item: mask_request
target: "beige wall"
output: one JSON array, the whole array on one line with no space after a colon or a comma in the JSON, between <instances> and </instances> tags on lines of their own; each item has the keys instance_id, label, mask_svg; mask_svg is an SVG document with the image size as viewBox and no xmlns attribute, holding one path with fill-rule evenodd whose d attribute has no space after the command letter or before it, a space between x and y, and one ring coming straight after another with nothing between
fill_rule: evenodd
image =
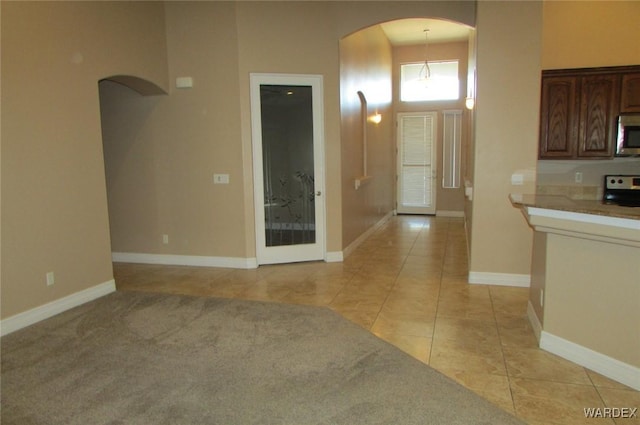
<instances>
[{"instance_id":1,"label":"beige wall","mask_svg":"<svg viewBox=\"0 0 640 425\"><path fill-rule=\"evenodd\" d=\"M101 84L102 118L113 252L236 257L246 257L246 233L251 232L238 212L244 210L242 156L242 147L240 143L240 105L237 92L239 84L237 61L235 6L224 2L200 2L188 4L168 2L166 6L167 46L171 87L169 96L142 97L128 89L108 82ZM189 89L175 89L175 78L193 77L193 87ZM213 173L230 174L229 185L213 185ZM169 235L169 244L162 243L162 234Z\"/></svg>"},{"instance_id":2,"label":"beige wall","mask_svg":"<svg viewBox=\"0 0 640 425\"><path fill-rule=\"evenodd\" d=\"M493 2L478 2L477 29L477 98L475 116L475 131L472 223L470 273L500 273L506 280L511 275L530 275L532 232L519 212L511 206L508 196L513 192L533 192L537 152L540 80L541 30L542 6L540 2ZM523 186L512 186L511 175L520 172L526 178Z\"/></svg>"},{"instance_id":3,"label":"beige wall","mask_svg":"<svg viewBox=\"0 0 640 425\"><path fill-rule=\"evenodd\" d=\"M341 80L340 85L342 164L342 205L343 243L346 247L379 221L386 214L393 210L394 188L394 163L393 124L394 120L391 107L392 95L392 49L382 29L377 25L350 35L340 41ZM366 139L367 174L371 179L356 190L355 180L365 175L364 166L364 151L365 135ZM361 101L358 95L359 90L364 94L367 105L363 126L363 113ZM366 119L376 113L382 114L382 122L376 124Z\"/></svg>"},{"instance_id":4,"label":"beige wall","mask_svg":"<svg viewBox=\"0 0 640 425\"><path fill-rule=\"evenodd\" d=\"M429 45L429 60L459 60L460 99L456 101L428 102L400 102L400 77L399 72L401 64L424 61L425 45L411 46L399 46L394 48L394 109L395 113L406 112L419 112L434 111L438 112L437 125L437 143L436 147L437 163L437 176L436 207L437 211L457 212L464 213L464 189L462 176L466 175L466 154L469 144L469 134L467 126L463 125L462 142L461 187L456 189L446 189L442 187L443 168L442 145L443 119L442 111L455 109L463 111L463 123L467 122L470 111L465 108L465 99L467 91L468 42L458 42L456 43L441 43Z\"/></svg>"},{"instance_id":5,"label":"beige wall","mask_svg":"<svg viewBox=\"0 0 640 425\"><path fill-rule=\"evenodd\" d=\"M638 286L640 247L613 243L608 240L603 242L556 234L548 233L547 238L544 317L543 330L553 335L567 340L633 366L640 367L640 313L637 308L640 297L640 286ZM606 264L602 264L603 257L607 259Z\"/></svg>"},{"instance_id":6,"label":"beige wall","mask_svg":"<svg viewBox=\"0 0 640 425\"><path fill-rule=\"evenodd\" d=\"M544 327L544 301L546 282L547 260L547 233L539 232L534 232L533 240L532 253L531 279L529 303L533 309L536 316L541 325ZM536 336L540 339L540 335Z\"/></svg>"},{"instance_id":7,"label":"beige wall","mask_svg":"<svg viewBox=\"0 0 640 425\"><path fill-rule=\"evenodd\" d=\"M542 69L556 69L640 64L640 26L637 21L640 14L640 1L543 1L543 33Z\"/></svg>"},{"instance_id":8,"label":"beige wall","mask_svg":"<svg viewBox=\"0 0 640 425\"><path fill-rule=\"evenodd\" d=\"M168 80L163 5L158 3L132 2L3 2L1 19L2 61L2 165L2 317L9 316L111 280L112 275L98 96L98 80L116 74L133 75L144 78L166 89ZM47 288L44 275L51 271L55 273L56 284Z\"/></svg>"}]
</instances>

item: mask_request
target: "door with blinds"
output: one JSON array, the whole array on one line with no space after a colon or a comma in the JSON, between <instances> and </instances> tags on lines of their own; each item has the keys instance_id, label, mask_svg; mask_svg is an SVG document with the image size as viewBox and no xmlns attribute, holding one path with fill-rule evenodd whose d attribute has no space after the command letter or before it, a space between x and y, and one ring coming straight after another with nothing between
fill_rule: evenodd
<instances>
[{"instance_id":1,"label":"door with blinds","mask_svg":"<svg viewBox=\"0 0 640 425\"><path fill-rule=\"evenodd\" d=\"M398 142L397 189L397 212L401 214L435 214L436 210L435 198L436 190L435 184L436 176L435 148L437 112L424 112L420 113L398 113L398 133L397 138Z\"/></svg>"}]
</instances>

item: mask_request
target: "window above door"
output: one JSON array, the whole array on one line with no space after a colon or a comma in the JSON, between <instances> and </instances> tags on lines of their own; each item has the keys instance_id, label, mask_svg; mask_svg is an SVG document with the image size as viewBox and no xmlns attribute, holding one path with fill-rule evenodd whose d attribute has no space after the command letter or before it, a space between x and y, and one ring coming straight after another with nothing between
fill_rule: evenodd
<instances>
[{"instance_id":1,"label":"window above door","mask_svg":"<svg viewBox=\"0 0 640 425\"><path fill-rule=\"evenodd\" d=\"M428 61L429 73L425 72L426 67L425 62L401 64L400 97L401 101L406 102L440 101L445 100L456 100L460 98L460 82L458 76L458 60L452 60L448 61ZM425 78L428 73L429 77Z\"/></svg>"}]
</instances>

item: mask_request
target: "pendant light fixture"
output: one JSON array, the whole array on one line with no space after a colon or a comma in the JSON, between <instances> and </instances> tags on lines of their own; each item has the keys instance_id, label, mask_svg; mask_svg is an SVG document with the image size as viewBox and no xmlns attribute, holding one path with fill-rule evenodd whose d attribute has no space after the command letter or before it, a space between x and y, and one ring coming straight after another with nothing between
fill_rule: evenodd
<instances>
[{"instance_id":1,"label":"pendant light fixture","mask_svg":"<svg viewBox=\"0 0 640 425\"><path fill-rule=\"evenodd\" d=\"M420 71L418 79L426 83L424 84L428 83L431 77L431 71L428 62L428 37L429 29L424 29L425 37L425 58L424 63Z\"/></svg>"}]
</instances>

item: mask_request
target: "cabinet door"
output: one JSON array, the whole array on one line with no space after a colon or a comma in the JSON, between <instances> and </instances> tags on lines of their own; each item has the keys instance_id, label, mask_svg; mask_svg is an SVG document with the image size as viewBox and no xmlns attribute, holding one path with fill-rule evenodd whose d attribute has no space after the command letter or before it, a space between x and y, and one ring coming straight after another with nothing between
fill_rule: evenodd
<instances>
[{"instance_id":1,"label":"cabinet door","mask_svg":"<svg viewBox=\"0 0 640 425\"><path fill-rule=\"evenodd\" d=\"M616 74L585 76L581 78L579 132L577 157L612 157L615 143L616 129L615 124L619 109L619 91L620 77Z\"/></svg>"},{"instance_id":2,"label":"cabinet door","mask_svg":"<svg viewBox=\"0 0 640 425\"><path fill-rule=\"evenodd\" d=\"M620 105L621 111L625 113L632 112L640 112L640 73L632 73L628 74L624 74L622 78L621 103Z\"/></svg>"},{"instance_id":3,"label":"cabinet door","mask_svg":"<svg viewBox=\"0 0 640 425\"><path fill-rule=\"evenodd\" d=\"M577 109L576 100L578 76L563 76L561 77L543 77L542 82L541 105L540 134L540 145L539 154L540 158L570 158L575 156L577 136Z\"/></svg>"}]
</instances>

